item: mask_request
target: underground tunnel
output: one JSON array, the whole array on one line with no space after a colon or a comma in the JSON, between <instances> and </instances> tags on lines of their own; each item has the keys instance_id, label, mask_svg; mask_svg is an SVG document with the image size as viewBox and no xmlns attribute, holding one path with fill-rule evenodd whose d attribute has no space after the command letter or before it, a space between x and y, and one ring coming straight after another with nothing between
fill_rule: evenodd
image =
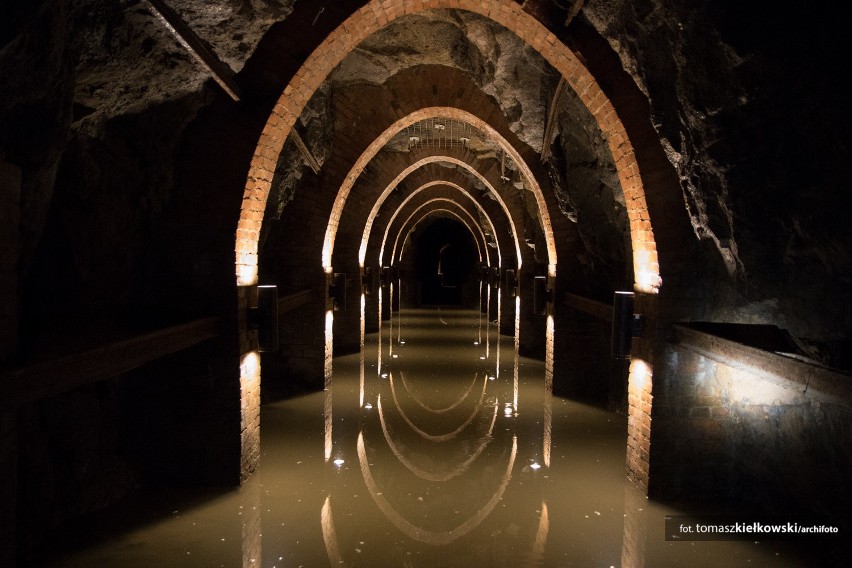
<instances>
[{"instance_id":1,"label":"underground tunnel","mask_svg":"<svg viewBox=\"0 0 852 568\"><path fill-rule=\"evenodd\" d=\"M828 8L788 12L773 4L666 0L347 0L331 3L302 0L45 0L6 7L0 28L0 563L4 566L721 566L846 566L852 497L850 230L846 209L849 115L836 75L843 61L841 22Z\"/></svg>"}]
</instances>

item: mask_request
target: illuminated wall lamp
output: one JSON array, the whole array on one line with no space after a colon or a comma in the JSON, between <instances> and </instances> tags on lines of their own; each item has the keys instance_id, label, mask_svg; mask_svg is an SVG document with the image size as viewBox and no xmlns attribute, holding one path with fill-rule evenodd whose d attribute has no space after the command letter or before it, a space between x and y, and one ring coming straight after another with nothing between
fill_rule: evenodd
<instances>
[{"instance_id":1,"label":"illuminated wall lamp","mask_svg":"<svg viewBox=\"0 0 852 568\"><path fill-rule=\"evenodd\" d=\"M258 351L263 352L274 352L279 350L278 318L278 291L276 285L262 285L257 287L257 307L249 307L247 313L247 320L248 328L258 332Z\"/></svg>"},{"instance_id":2,"label":"illuminated wall lamp","mask_svg":"<svg viewBox=\"0 0 852 568\"><path fill-rule=\"evenodd\" d=\"M632 337L641 337L644 331L644 315L634 313L634 293L626 291L617 291L614 293L611 347L611 356L616 359L630 359Z\"/></svg>"},{"instance_id":3,"label":"illuminated wall lamp","mask_svg":"<svg viewBox=\"0 0 852 568\"><path fill-rule=\"evenodd\" d=\"M550 301L551 291L547 286L547 276L534 276L533 297L533 303L534 313L538 315L546 315L547 311L547 305Z\"/></svg>"}]
</instances>

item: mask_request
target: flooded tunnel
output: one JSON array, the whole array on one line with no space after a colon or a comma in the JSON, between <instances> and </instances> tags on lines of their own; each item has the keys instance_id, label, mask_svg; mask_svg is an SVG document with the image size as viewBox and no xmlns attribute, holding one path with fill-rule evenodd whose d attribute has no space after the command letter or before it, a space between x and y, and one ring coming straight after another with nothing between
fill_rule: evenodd
<instances>
[{"instance_id":1,"label":"flooded tunnel","mask_svg":"<svg viewBox=\"0 0 852 568\"><path fill-rule=\"evenodd\" d=\"M0 26L0 511L0 566L622 566L846 566L852 499L851 264L847 211L842 207L849 154L846 101L835 84L843 31L828 10L803 16L736 2L374 0L243 2L176 0L122 2L48 0L7 10Z\"/></svg>"},{"instance_id":2,"label":"flooded tunnel","mask_svg":"<svg viewBox=\"0 0 852 568\"><path fill-rule=\"evenodd\" d=\"M98 565L271 566L613 566L803 566L813 557L803 547L776 541L682 543L666 539L663 518L682 518L693 511L650 501L624 476L627 418L596 406L553 395L548 369L553 363L519 355L519 335L500 335L498 323L479 310L456 307L401 308L365 339L358 353L333 357L327 390L266 404L262 411L261 469L238 490L221 493L192 491L146 492L105 515L76 537L77 547L46 566L78 567ZM139 527L140 510L151 518Z\"/></svg>"}]
</instances>

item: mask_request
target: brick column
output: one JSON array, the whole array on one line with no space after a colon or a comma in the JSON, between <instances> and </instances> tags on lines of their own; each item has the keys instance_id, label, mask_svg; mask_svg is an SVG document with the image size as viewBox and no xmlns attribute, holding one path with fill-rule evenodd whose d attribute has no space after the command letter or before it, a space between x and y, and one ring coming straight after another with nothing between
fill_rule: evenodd
<instances>
[{"instance_id":1,"label":"brick column","mask_svg":"<svg viewBox=\"0 0 852 568\"><path fill-rule=\"evenodd\" d=\"M628 421L627 476L636 486L647 492L649 482L650 460L652 396L653 376L653 346L657 344L657 332L658 324L656 295L636 293L634 311L647 317L643 337L633 339L628 384Z\"/></svg>"},{"instance_id":2,"label":"brick column","mask_svg":"<svg viewBox=\"0 0 852 568\"><path fill-rule=\"evenodd\" d=\"M365 302L364 319L365 333L374 333L378 332L379 324L379 306L378 304L379 288L381 284L379 276L380 272L380 267L369 267L373 275L369 281L370 293L365 296Z\"/></svg>"},{"instance_id":3,"label":"brick column","mask_svg":"<svg viewBox=\"0 0 852 568\"><path fill-rule=\"evenodd\" d=\"M17 267L21 243L19 227L20 217L21 169L6 162L0 150L0 365L15 356L17 348L18 314L18 282ZM17 414L13 411L0 412L0 527L0 565L9 566L15 565L16 550L17 470Z\"/></svg>"}]
</instances>

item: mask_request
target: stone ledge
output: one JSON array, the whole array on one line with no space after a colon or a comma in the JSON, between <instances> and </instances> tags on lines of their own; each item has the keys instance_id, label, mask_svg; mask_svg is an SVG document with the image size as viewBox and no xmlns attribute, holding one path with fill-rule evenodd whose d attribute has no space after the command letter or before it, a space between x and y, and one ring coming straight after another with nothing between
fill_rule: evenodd
<instances>
[{"instance_id":1,"label":"stone ledge","mask_svg":"<svg viewBox=\"0 0 852 568\"><path fill-rule=\"evenodd\" d=\"M800 385L804 393L826 402L839 403L852 408L852 377L840 371L807 362L789 355L757 348L695 329L685 323L673 325L674 343L715 361L753 374L759 377L784 387Z\"/></svg>"}]
</instances>

